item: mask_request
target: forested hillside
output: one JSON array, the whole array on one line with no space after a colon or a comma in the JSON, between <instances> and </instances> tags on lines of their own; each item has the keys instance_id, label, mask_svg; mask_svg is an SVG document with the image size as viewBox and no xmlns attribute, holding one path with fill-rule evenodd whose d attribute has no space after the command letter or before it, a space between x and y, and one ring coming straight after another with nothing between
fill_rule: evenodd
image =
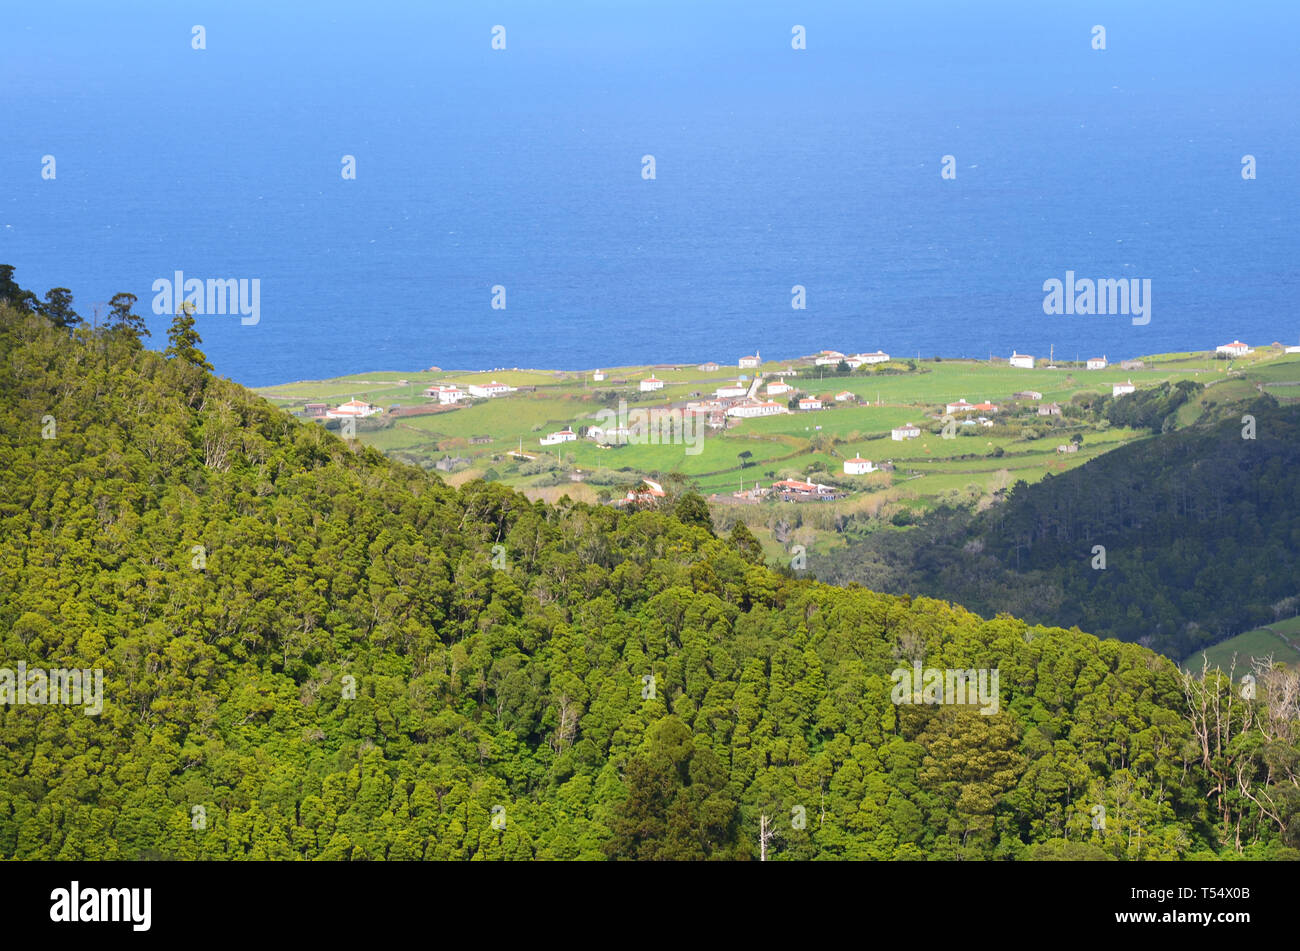
<instances>
[{"instance_id":1,"label":"forested hillside","mask_svg":"<svg viewBox=\"0 0 1300 951\"><path fill-rule=\"evenodd\" d=\"M128 320L109 330L61 329L31 306L0 310L0 666L103 668L103 713L90 717L77 706L0 705L0 856L21 858L642 859L759 858L762 838L769 859L1298 857L1300 740L1286 681L1261 673L1258 699L1246 700L1224 679L1185 680L1170 661L1142 647L1000 616L988 621L949 604L787 578L768 570L748 533L716 538L698 501L687 495L671 512L534 504L500 486L475 481L458 490L295 419L206 370L191 323L178 317L167 356L144 349ZM1000 708L993 716L965 706L894 705L890 671L916 661L930 667L999 670Z\"/></svg>"},{"instance_id":2,"label":"forested hillside","mask_svg":"<svg viewBox=\"0 0 1300 951\"><path fill-rule=\"evenodd\" d=\"M1029 619L1077 626L1107 636L1138 642L1178 659L1241 632L1298 614L1300 605L1300 406L1281 407L1264 395L1216 424L1197 426L1111 451L1078 468L1033 485L1017 484L1003 503L978 514L952 510L936 513L912 531L880 533L857 540L818 571L819 577L838 582L856 581L879 590L939 594L983 613L1009 612Z\"/></svg>"}]
</instances>

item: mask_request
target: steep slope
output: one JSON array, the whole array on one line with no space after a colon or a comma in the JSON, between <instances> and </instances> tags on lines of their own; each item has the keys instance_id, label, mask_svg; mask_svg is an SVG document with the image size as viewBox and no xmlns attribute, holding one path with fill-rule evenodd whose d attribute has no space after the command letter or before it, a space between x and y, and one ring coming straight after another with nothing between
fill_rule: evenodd
<instances>
[{"instance_id":1,"label":"steep slope","mask_svg":"<svg viewBox=\"0 0 1300 951\"><path fill-rule=\"evenodd\" d=\"M696 518L575 505L543 506L481 481L457 490L281 413L238 386L205 373L193 349L168 359L142 348L130 330L66 332L33 315L0 306L0 666L103 669L102 713L66 705L0 704L0 856L24 858L755 858L761 814L774 821L768 854L786 858L1207 857L1239 845L1246 854L1295 857L1290 806L1274 821L1241 795L1223 796L1214 750L1202 757L1185 713L1184 682L1172 663L1143 648L1003 617L988 621L938 600L901 598L780 577L758 564L751 538L717 538ZM934 668L998 670L1001 684L992 716L967 706L895 704L891 672L916 660ZM1265 771L1250 755L1233 761L1252 777ZM1227 698L1234 687L1216 679L1202 689Z\"/></svg>"},{"instance_id":2,"label":"steep slope","mask_svg":"<svg viewBox=\"0 0 1300 951\"><path fill-rule=\"evenodd\" d=\"M1017 484L1003 503L979 514L941 512L908 533L888 532L864 537L818 570L819 577L840 583L855 581L884 591L941 594L982 613L1010 612L1034 620L1082 627L1099 634L1139 642L1178 659L1240 632L1296 614L1300 604L1300 406L1279 407L1270 397L1261 397L1216 422L1166 434L1109 452L1078 468L1033 485Z\"/></svg>"}]
</instances>

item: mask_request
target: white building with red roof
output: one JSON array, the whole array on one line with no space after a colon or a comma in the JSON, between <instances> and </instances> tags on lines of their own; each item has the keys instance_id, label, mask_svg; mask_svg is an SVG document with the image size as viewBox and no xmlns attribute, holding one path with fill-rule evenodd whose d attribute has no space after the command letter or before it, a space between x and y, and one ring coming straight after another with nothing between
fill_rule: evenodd
<instances>
[{"instance_id":1,"label":"white building with red roof","mask_svg":"<svg viewBox=\"0 0 1300 951\"><path fill-rule=\"evenodd\" d=\"M382 413L382 408L364 401L353 399L325 413L326 418L363 418Z\"/></svg>"},{"instance_id":2,"label":"white building with red roof","mask_svg":"<svg viewBox=\"0 0 1300 951\"><path fill-rule=\"evenodd\" d=\"M868 365L886 362L890 359L890 355L880 350L870 353L862 353L856 354L846 359L849 366L855 368L861 365Z\"/></svg>"},{"instance_id":3,"label":"white building with red roof","mask_svg":"<svg viewBox=\"0 0 1300 951\"><path fill-rule=\"evenodd\" d=\"M1215 349L1217 353L1225 353L1231 356L1241 356L1253 352L1248 345L1236 339L1231 343L1219 346Z\"/></svg>"},{"instance_id":4,"label":"white building with red roof","mask_svg":"<svg viewBox=\"0 0 1300 951\"><path fill-rule=\"evenodd\" d=\"M650 392L660 390L664 387L664 381L659 379L653 375L640 381L639 386L640 392Z\"/></svg>"},{"instance_id":5,"label":"white building with red roof","mask_svg":"<svg viewBox=\"0 0 1300 951\"><path fill-rule=\"evenodd\" d=\"M779 481L773 483L772 488L778 492L784 498L794 497L798 498L821 497L834 496L837 490L830 486L799 480L788 479Z\"/></svg>"},{"instance_id":6,"label":"white building with red roof","mask_svg":"<svg viewBox=\"0 0 1300 951\"><path fill-rule=\"evenodd\" d=\"M784 405L771 401L749 401L736 404L726 409L725 414L732 417L741 418L755 418L788 413L788 408Z\"/></svg>"},{"instance_id":7,"label":"white building with red roof","mask_svg":"<svg viewBox=\"0 0 1300 951\"><path fill-rule=\"evenodd\" d=\"M665 492L660 484L647 478L640 481L645 488L638 491L640 486L630 489L625 496L625 502L647 503L666 496Z\"/></svg>"},{"instance_id":8,"label":"white building with red roof","mask_svg":"<svg viewBox=\"0 0 1300 951\"><path fill-rule=\"evenodd\" d=\"M873 464L870 460L855 456L854 458L846 459L843 464L843 470L845 474L853 475L866 474L876 470Z\"/></svg>"},{"instance_id":9,"label":"white building with red roof","mask_svg":"<svg viewBox=\"0 0 1300 951\"><path fill-rule=\"evenodd\" d=\"M490 398L499 396L515 391L514 387L493 380L487 384L472 384L468 385L467 389L470 395L479 398Z\"/></svg>"},{"instance_id":10,"label":"white building with red roof","mask_svg":"<svg viewBox=\"0 0 1300 951\"><path fill-rule=\"evenodd\" d=\"M468 395L465 391L454 385L431 385L422 392L425 397L437 398L440 404L448 404L457 403Z\"/></svg>"},{"instance_id":11,"label":"white building with red roof","mask_svg":"<svg viewBox=\"0 0 1300 951\"><path fill-rule=\"evenodd\" d=\"M578 435L568 427L560 431L554 432L539 440L540 444L544 446L556 445L562 443L576 441Z\"/></svg>"}]
</instances>

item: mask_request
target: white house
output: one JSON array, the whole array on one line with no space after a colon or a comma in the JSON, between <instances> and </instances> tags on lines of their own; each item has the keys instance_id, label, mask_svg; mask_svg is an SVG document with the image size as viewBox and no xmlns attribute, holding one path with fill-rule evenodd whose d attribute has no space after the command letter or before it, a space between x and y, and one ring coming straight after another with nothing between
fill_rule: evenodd
<instances>
[{"instance_id":1,"label":"white house","mask_svg":"<svg viewBox=\"0 0 1300 951\"><path fill-rule=\"evenodd\" d=\"M856 354L847 361L850 366L863 365L868 365L886 362L890 359L890 355L882 351L877 351L870 353L864 353Z\"/></svg>"},{"instance_id":2,"label":"white house","mask_svg":"<svg viewBox=\"0 0 1300 951\"><path fill-rule=\"evenodd\" d=\"M757 350L754 355L741 357L738 362L739 369L754 368L758 368L761 364L761 359Z\"/></svg>"},{"instance_id":3,"label":"white house","mask_svg":"<svg viewBox=\"0 0 1300 951\"><path fill-rule=\"evenodd\" d=\"M639 386L640 392L650 392L660 390L664 387L664 381L657 378L652 376L640 381Z\"/></svg>"},{"instance_id":4,"label":"white house","mask_svg":"<svg viewBox=\"0 0 1300 951\"><path fill-rule=\"evenodd\" d=\"M976 406L962 398L957 401L946 404L945 411L948 414L952 414L970 412L975 410Z\"/></svg>"},{"instance_id":5,"label":"white house","mask_svg":"<svg viewBox=\"0 0 1300 951\"><path fill-rule=\"evenodd\" d=\"M382 408L364 401L353 399L325 413L326 418L365 418L382 412Z\"/></svg>"},{"instance_id":6,"label":"white house","mask_svg":"<svg viewBox=\"0 0 1300 951\"><path fill-rule=\"evenodd\" d=\"M798 405L801 410L821 410L823 405L819 398L811 397L805 397L798 400Z\"/></svg>"},{"instance_id":7,"label":"white house","mask_svg":"<svg viewBox=\"0 0 1300 951\"><path fill-rule=\"evenodd\" d=\"M772 483L772 489L778 492L783 500L793 498L833 498L836 493L834 487L800 480L788 479Z\"/></svg>"},{"instance_id":8,"label":"white house","mask_svg":"<svg viewBox=\"0 0 1300 951\"><path fill-rule=\"evenodd\" d=\"M1113 385L1112 392L1112 396L1115 397L1135 392L1135 387L1130 381L1123 383L1117 383Z\"/></svg>"},{"instance_id":9,"label":"white house","mask_svg":"<svg viewBox=\"0 0 1300 951\"><path fill-rule=\"evenodd\" d=\"M1231 343L1216 347L1216 352L1229 354L1231 356L1241 356L1253 352L1249 346L1236 339Z\"/></svg>"},{"instance_id":10,"label":"white house","mask_svg":"<svg viewBox=\"0 0 1300 951\"><path fill-rule=\"evenodd\" d=\"M515 390L515 388L498 382L494 380L487 384L483 385L473 384L468 385L467 389L471 396L483 398L488 398L500 396Z\"/></svg>"},{"instance_id":11,"label":"white house","mask_svg":"<svg viewBox=\"0 0 1300 951\"><path fill-rule=\"evenodd\" d=\"M432 385L424 390L423 395L432 398L437 398L440 404L449 404L458 402L466 396L466 392L453 385Z\"/></svg>"},{"instance_id":12,"label":"white house","mask_svg":"<svg viewBox=\"0 0 1300 951\"><path fill-rule=\"evenodd\" d=\"M997 413L1001 411L999 406L988 401L985 401L974 405L974 410L989 413Z\"/></svg>"},{"instance_id":13,"label":"white house","mask_svg":"<svg viewBox=\"0 0 1300 951\"><path fill-rule=\"evenodd\" d=\"M1287 346L1285 349L1285 353L1300 353L1300 344L1295 346Z\"/></svg>"},{"instance_id":14,"label":"white house","mask_svg":"<svg viewBox=\"0 0 1300 951\"><path fill-rule=\"evenodd\" d=\"M756 401L737 404L725 410L727 416L742 418L751 418L782 414L788 412L787 407L779 403L768 401Z\"/></svg>"},{"instance_id":15,"label":"white house","mask_svg":"<svg viewBox=\"0 0 1300 951\"><path fill-rule=\"evenodd\" d=\"M665 497L665 492L660 484L650 479L642 479L641 483L646 487L644 491L638 493L635 488L629 490L625 498L625 502L651 502L655 499Z\"/></svg>"},{"instance_id":16,"label":"white house","mask_svg":"<svg viewBox=\"0 0 1300 951\"><path fill-rule=\"evenodd\" d=\"M859 457L854 458L845 460L843 464L843 470L845 474L853 475L866 474L876 470L870 460Z\"/></svg>"},{"instance_id":17,"label":"white house","mask_svg":"<svg viewBox=\"0 0 1300 951\"><path fill-rule=\"evenodd\" d=\"M767 396L775 396L793 392L795 388L789 384L782 381L774 381L767 384L766 389Z\"/></svg>"},{"instance_id":18,"label":"white house","mask_svg":"<svg viewBox=\"0 0 1300 951\"><path fill-rule=\"evenodd\" d=\"M816 356L815 360L815 364L819 366L834 365L845 359L845 355L839 351L825 350Z\"/></svg>"},{"instance_id":19,"label":"white house","mask_svg":"<svg viewBox=\"0 0 1300 951\"><path fill-rule=\"evenodd\" d=\"M747 391L747 387L733 384L720 387L715 390L715 396L720 399L742 397L746 395Z\"/></svg>"},{"instance_id":20,"label":"white house","mask_svg":"<svg viewBox=\"0 0 1300 951\"><path fill-rule=\"evenodd\" d=\"M918 438L920 434L920 429L909 422L902 426L891 430L891 439L895 441L903 441L909 439Z\"/></svg>"},{"instance_id":21,"label":"white house","mask_svg":"<svg viewBox=\"0 0 1300 951\"><path fill-rule=\"evenodd\" d=\"M1086 367L1089 370L1100 370L1104 369L1109 365L1107 360L1104 356L1100 358L1091 358L1087 360Z\"/></svg>"},{"instance_id":22,"label":"white house","mask_svg":"<svg viewBox=\"0 0 1300 951\"><path fill-rule=\"evenodd\" d=\"M606 374L600 370L596 370L593 374L593 381L598 382L604 381L606 378Z\"/></svg>"},{"instance_id":23,"label":"white house","mask_svg":"<svg viewBox=\"0 0 1300 951\"><path fill-rule=\"evenodd\" d=\"M716 372L721 368L716 362L708 361L708 362L698 365L698 370L705 372Z\"/></svg>"},{"instance_id":24,"label":"white house","mask_svg":"<svg viewBox=\"0 0 1300 951\"><path fill-rule=\"evenodd\" d=\"M598 426L592 426L587 429L587 437L597 442L606 444L613 443L624 443L628 441L632 434L628 426L618 426L606 428Z\"/></svg>"},{"instance_id":25,"label":"white house","mask_svg":"<svg viewBox=\"0 0 1300 951\"><path fill-rule=\"evenodd\" d=\"M1010 367L1026 368L1030 369L1034 368L1035 362L1035 358L1030 355L1022 355L1017 352L1013 351L1013 355L1009 359L1009 363Z\"/></svg>"},{"instance_id":26,"label":"white house","mask_svg":"<svg viewBox=\"0 0 1300 951\"><path fill-rule=\"evenodd\" d=\"M1042 400L1042 393L1038 391L1028 391L1022 391L1014 393L1012 397L1016 399L1035 400Z\"/></svg>"},{"instance_id":27,"label":"white house","mask_svg":"<svg viewBox=\"0 0 1300 951\"><path fill-rule=\"evenodd\" d=\"M563 430L551 433L547 436L540 439L540 444L546 446L555 445L566 442L576 441L578 435L567 427Z\"/></svg>"},{"instance_id":28,"label":"white house","mask_svg":"<svg viewBox=\"0 0 1300 951\"><path fill-rule=\"evenodd\" d=\"M850 391L842 391L835 394L834 399L837 402L844 402L856 399L855 398L855 394Z\"/></svg>"}]
</instances>

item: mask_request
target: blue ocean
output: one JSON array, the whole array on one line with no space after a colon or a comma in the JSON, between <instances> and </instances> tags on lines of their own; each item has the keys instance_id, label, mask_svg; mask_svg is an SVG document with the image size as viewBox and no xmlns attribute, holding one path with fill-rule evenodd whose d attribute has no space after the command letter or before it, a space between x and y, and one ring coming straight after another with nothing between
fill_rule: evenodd
<instances>
[{"instance_id":1,"label":"blue ocean","mask_svg":"<svg viewBox=\"0 0 1300 951\"><path fill-rule=\"evenodd\" d=\"M1287 0L1238 5L1189 0L810 2L391 2L64 2L6 3L0 33L0 256L25 288L71 287L82 316L120 290L136 294L159 347L169 318L151 313L155 281L173 276L260 281L258 322L205 313L197 321L216 371L251 386L377 370L514 367L583 368L636 363L794 357L824 348L957 357L1020 352L1114 359L1228 343L1300 342L1300 52L1300 4ZM1044 281L1076 277L1151 281L1150 322L1138 325L1125 315L1044 314ZM806 307L792 308L794 286L804 287ZM504 288L504 309L493 309L493 287Z\"/></svg>"}]
</instances>

